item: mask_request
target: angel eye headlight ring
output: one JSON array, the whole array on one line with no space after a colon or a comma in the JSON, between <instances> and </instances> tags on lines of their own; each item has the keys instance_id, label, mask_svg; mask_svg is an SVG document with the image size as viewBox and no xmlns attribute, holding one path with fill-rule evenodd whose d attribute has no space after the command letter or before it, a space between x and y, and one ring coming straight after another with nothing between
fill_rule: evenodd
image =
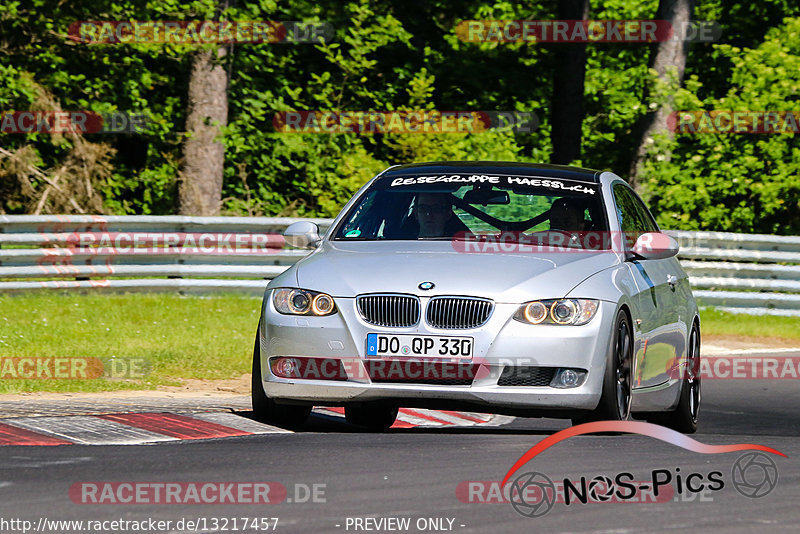
<instances>
[{"instance_id":1,"label":"angel eye headlight ring","mask_svg":"<svg viewBox=\"0 0 800 534\"><path fill-rule=\"evenodd\" d=\"M333 310L334 306L334 300L328 295L323 293L315 295L313 299L311 305L312 312L316 315L325 315L329 313Z\"/></svg>"},{"instance_id":2,"label":"angel eye headlight ring","mask_svg":"<svg viewBox=\"0 0 800 534\"><path fill-rule=\"evenodd\" d=\"M550 310L550 316L555 323L562 325L571 324L574 320L577 313L577 307L575 302L569 299L561 299L553 303Z\"/></svg>"},{"instance_id":3,"label":"angel eye headlight ring","mask_svg":"<svg viewBox=\"0 0 800 534\"><path fill-rule=\"evenodd\" d=\"M539 324L547 318L548 314L548 309L546 305L539 301L535 301L526 305L524 309L524 315L526 320L533 324Z\"/></svg>"},{"instance_id":4,"label":"angel eye headlight ring","mask_svg":"<svg viewBox=\"0 0 800 534\"><path fill-rule=\"evenodd\" d=\"M561 299L546 299L529 302L522 305L512 317L516 320L528 324L538 325L538 324L562 326L566 325L581 326L586 324L592 319L599 309L599 301L595 299L563 298Z\"/></svg>"},{"instance_id":5,"label":"angel eye headlight ring","mask_svg":"<svg viewBox=\"0 0 800 534\"><path fill-rule=\"evenodd\" d=\"M297 288L276 288L273 293L272 301L275 308L280 314L288 315L323 316L330 315L336 312L336 306L333 297L325 293L318 292Z\"/></svg>"}]
</instances>

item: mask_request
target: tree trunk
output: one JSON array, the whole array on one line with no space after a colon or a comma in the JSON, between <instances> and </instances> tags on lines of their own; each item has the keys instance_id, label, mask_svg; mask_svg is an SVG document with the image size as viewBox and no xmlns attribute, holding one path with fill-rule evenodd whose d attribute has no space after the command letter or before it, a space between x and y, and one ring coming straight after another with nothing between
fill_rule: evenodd
<instances>
[{"instance_id":1,"label":"tree trunk","mask_svg":"<svg viewBox=\"0 0 800 534\"><path fill-rule=\"evenodd\" d=\"M653 147L656 135L662 135L671 140L675 134L669 130L667 120L673 109L673 93L682 86L689 44L686 40L688 26L691 20L694 7L694 0L660 0L655 20L667 20L673 26L673 36L670 40L654 44L651 53L649 67L657 72L659 84L663 86L667 92L666 104L649 111L642 118L638 125L639 141L629 169L629 184L638 189L642 179L643 165ZM651 91L646 87L643 101L648 104L651 97ZM669 152L661 154L669 161Z\"/></svg>"},{"instance_id":2,"label":"tree trunk","mask_svg":"<svg viewBox=\"0 0 800 534\"><path fill-rule=\"evenodd\" d=\"M551 115L551 140L553 147L552 164L567 164L581 157L582 128L586 51L586 43L575 43L573 44L554 44L556 65L554 73ZM588 20L589 0L559 0L558 11L558 20Z\"/></svg>"},{"instance_id":3,"label":"tree trunk","mask_svg":"<svg viewBox=\"0 0 800 534\"><path fill-rule=\"evenodd\" d=\"M180 206L180 213L186 215L218 215L220 210L224 162L224 146L220 138L220 128L227 124L227 87L228 83L226 71L219 61L227 54L225 48L219 48L216 52L209 50L198 51L195 55L189 84L186 129L188 136L183 147L183 166L179 190Z\"/></svg>"}]
</instances>

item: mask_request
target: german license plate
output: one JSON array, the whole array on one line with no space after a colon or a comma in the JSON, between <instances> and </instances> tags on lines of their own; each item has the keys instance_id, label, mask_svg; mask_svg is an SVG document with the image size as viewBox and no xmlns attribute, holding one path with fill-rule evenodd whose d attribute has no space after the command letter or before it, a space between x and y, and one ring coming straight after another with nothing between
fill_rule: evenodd
<instances>
[{"instance_id":1,"label":"german license plate","mask_svg":"<svg viewBox=\"0 0 800 534\"><path fill-rule=\"evenodd\" d=\"M473 338L469 337L439 336L409 335L391 335L372 333L367 335L367 356L380 357L389 357L393 356L408 357L460 359L472 359L473 353Z\"/></svg>"}]
</instances>

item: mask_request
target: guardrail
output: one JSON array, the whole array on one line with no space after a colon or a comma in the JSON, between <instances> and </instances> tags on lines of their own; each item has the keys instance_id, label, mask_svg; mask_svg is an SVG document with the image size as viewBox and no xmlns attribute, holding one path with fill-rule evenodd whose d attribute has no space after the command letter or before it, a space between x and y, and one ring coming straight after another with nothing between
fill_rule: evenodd
<instances>
[{"instance_id":1,"label":"guardrail","mask_svg":"<svg viewBox=\"0 0 800 534\"><path fill-rule=\"evenodd\" d=\"M800 316L800 236L780 236L718 232L708 232L666 231L681 243L679 258L683 267L689 275L695 296L705 305L711 305L721 310L741 313Z\"/></svg>"},{"instance_id":2,"label":"guardrail","mask_svg":"<svg viewBox=\"0 0 800 534\"><path fill-rule=\"evenodd\" d=\"M286 248L281 234L286 227L299 219L254 217L112 216L0 216L0 293L53 289L123 291L168 291L186 293L206 293L216 291L234 291L260 295L269 280L306 255L309 251ZM759 314L800 315L800 237L707 232L667 231L681 243L679 258L701 303L729 311ZM332 219L308 219L319 224L323 231L332 223Z\"/></svg>"},{"instance_id":3,"label":"guardrail","mask_svg":"<svg viewBox=\"0 0 800 534\"><path fill-rule=\"evenodd\" d=\"M178 291L182 293L206 293L216 291L245 292L260 296L269 280L309 253L305 250L285 249L285 242L281 234L286 227L298 219L257 217L113 216L11 216L0 216L0 293L22 292L46 289L100 289L114 291ZM326 230L332 219L310 219Z\"/></svg>"}]
</instances>

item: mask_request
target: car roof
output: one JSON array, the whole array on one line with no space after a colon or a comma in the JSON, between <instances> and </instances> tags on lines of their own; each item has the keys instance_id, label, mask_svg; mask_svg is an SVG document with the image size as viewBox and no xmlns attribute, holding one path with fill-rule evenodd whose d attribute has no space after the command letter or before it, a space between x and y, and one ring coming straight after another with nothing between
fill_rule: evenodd
<instances>
[{"instance_id":1,"label":"car roof","mask_svg":"<svg viewBox=\"0 0 800 534\"><path fill-rule=\"evenodd\" d=\"M420 174L493 174L558 178L593 183L599 183L602 171L578 167L535 163L506 162L498 161L446 161L444 162L428 162L399 165L386 170L381 176L387 177L415 175Z\"/></svg>"}]
</instances>

